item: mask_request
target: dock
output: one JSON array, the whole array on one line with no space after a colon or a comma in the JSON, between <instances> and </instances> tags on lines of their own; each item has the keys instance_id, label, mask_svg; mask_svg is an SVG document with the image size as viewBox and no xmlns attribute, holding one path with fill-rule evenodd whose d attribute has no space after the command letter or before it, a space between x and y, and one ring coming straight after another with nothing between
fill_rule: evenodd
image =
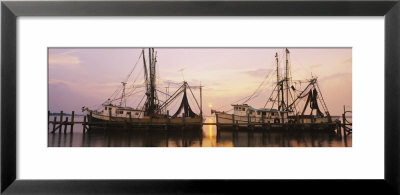
<instances>
[{"instance_id":1,"label":"dock","mask_svg":"<svg viewBox=\"0 0 400 195\"><path fill-rule=\"evenodd\" d=\"M150 122L146 123L144 122L140 123L127 121L90 121L88 116L84 116L82 121L75 121L75 112L73 111L69 114L67 114L62 111L57 115L52 118L49 110L48 113L48 131L52 133L65 133L69 130L70 134L74 132L74 125L82 125L84 134L91 130L93 127L97 128L120 127L123 129L138 129L142 130L151 129L167 130L174 129L184 130L187 129L200 128L205 125L211 125L216 126L218 131L237 131L241 130L250 131L270 131L274 130L279 131L292 130L301 131L305 131L309 130L322 132L333 133L340 137L345 136L345 137L352 133L351 127L352 123L348 122L345 115L351 111L344 110L342 117L343 124L341 121L335 121L331 123L318 123L312 124L290 123L279 123L279 124L259 122L237 123L228 123L214 122L192 123L182 118L182 123L169 123L170 120L165 120L168 122L162 123L154 123Z\"/></svg>"}]
</instances>

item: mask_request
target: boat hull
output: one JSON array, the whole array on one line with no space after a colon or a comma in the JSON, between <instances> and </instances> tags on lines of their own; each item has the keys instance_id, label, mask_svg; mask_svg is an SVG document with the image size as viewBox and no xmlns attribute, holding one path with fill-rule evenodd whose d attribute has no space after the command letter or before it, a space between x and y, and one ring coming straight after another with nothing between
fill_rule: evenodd
<instances>
[{"instance_id":1,"label":"boat hull","mask_svg":"<svg viewBox=\"0 0 400 195\"><path fill-rule=\"evenodd\" d=\"M329 118L325 117L326 118L316 118L314 119L310 117L302 117L304 118L299 117L295 118L296 117L289 117L288 119L284 119L284 123L280 122L283 120L277 118L271 119L266 119L261 117L249 116L239 116L222 112L216 112L215 114L218 128L223 129L238 129L243 128L248 129L249 126L253 129L269 129L274 130L286 129L309 130L322 130L333 131L337 128L337 124L333 122L330 122Z\"/></svg>"},{"instance_id":2,"label":"boat hull","mask_svg":"<svg viewBox=\"0 0 400 195\"><path fill-rule=\"evenodd\" d=\"M164 129L168 127L181 127L194 128L198 128L202 127L202 122L203 122L201 117L189 118L191 117L181 118L166 118L168 117L160 118L154 118L146 117L140 118L112 117L92 113L87 115L90 128L96 128L100 127L102 128L106 127L119 128L138 129L147 128L153 128Z\"/></svg>"}]
</instances>

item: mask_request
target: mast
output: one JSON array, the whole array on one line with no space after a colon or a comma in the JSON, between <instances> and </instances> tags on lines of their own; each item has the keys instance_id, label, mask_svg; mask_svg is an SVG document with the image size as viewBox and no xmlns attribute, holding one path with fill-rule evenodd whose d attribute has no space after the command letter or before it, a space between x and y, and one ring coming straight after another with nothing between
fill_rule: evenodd
<instances>
[{"instance_id":1,"label":"mast","mask_svg":"<svg viewBox=\"0 0 400 195\"><path fill-rule=\"evenodd\" d=\"M202 118L203 117L202 112L202 86L200 81L200 117Z\"/></svg>"},{"instance_id":2,"label":"mast","mask_svg":"<svg viewBox=\"0 0 400 195\"><path fill-rule=\"evenodd\" d=\"M152 116L157 108L156 101L156 94L155 89L156 91L155 77L156 73L155 69L156 61L153 48L149 48L149 57L148 55L149 63L149 75L147 75L147 69L146 64L144 65L145 67L145 72L146 86L147 91L146 93L147 99L145 105L145 114L149 116ZM144 50L143 53L144 55ZM145 59L144 62L145 63Z\"/></svg>"},{"instance_id":3,"label":"mast","mask_svg":"<svg viewBox=\"0 0 400 195\"><path fill-rule=\"evenodd\" d=\"M148 94L149 90L149 84L148 77L147 66L145 57L144 48L142 51L143 60L144 68L144 77L146 89L146 95Z\"/></svg>"},{"instance_id":4,"label":"mast","mask_svg":"<svg viewBox=\"0 0 400 195\"><path fill-rule=\"evenodd\" d=\"M149 67L150 71L150 106L151 114L154 114L155 106L155 89L156 91L155 82L155 63L154 54L154 50L153 48L149 48L150 69Z\"/></svg>"},{"instance_id":5,"label":"mast","mask_svg":"<svg viewBox=\"0 0 400 195\"><path fill-rule=\"evenodd\" d=\"M289 111L289 84L288 80L289 81L288 77L289 69L288 71L289 62L288 58L289 54L289 51L286 47L286 53L285 51L286 57L286 74L285 78L286 86L286 111Z\"/></svg>"},{"instance_id":6,"label":"mast","mask_svg":"<svg viewBox=\"0 0 400 195\"><path fill-rule=\"evenodd\" d=\"M149 101L149 108L150 114L153 114L154 103L153 99L154 99L153 80L153 71L152 67L153 63L152 59L153 59L151 51L151 48L149 48L149 63L150 79L150 92L149 96L150 94Z\"/></svg>"},{"instance_id":7,"label":"mast","mask_svg":"<svg viewBox=\"0 0 400 195\"><path fill-rule=\"evenodd\" d=\"M125 82L121 82L123 86L123 89L120 102L120 107L122 107L122 102L124 102L124 107L126 107L125 91L125 87L127 83Z\"/></svg>"},{"instance_id":8,"label":"mast","mask_svg":"<svg viewBox=\"0 0 400 195\"><path fill-rule=\"evenodd\" d=\"M280 99L280 86L279 71L279 63L278 54L277 51L275 56L276 60L276 65L277 69L276 67L277 77L277 83L278 87L277 90L278 96L277 94L278 98L278 111L280 111L281 104Z\"/></svg>"}]
</instances>

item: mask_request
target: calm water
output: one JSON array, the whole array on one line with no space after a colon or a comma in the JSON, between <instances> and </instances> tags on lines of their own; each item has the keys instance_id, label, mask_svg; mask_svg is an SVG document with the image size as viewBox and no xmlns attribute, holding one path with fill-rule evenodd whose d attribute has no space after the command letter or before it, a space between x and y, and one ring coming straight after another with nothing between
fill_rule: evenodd
<instances>
[{"instance_id":1,"label":"calm water","mask_svg":"<svg viewBox=\"0 0 400 195\"><path fill-rule=\"evenodd\" d=\"M132 131L126 130L104 130L94 131L84 134L82 132L82 124L74 125L74 134L69 133L69 126L66 134L62 133L48 133L48 146L51 147L352 147L352 137L350 134L346 139L324 133L317 134L309 133L286 133L274 132L272 133L260 131L251 132L247 131L217 131L216 127L211 125L203 126L202 130L183 131L179 131L172 130L168 131L162 130ZM82 120L84 117L76 117L76 121ZM214 118L208 118L206 122L212 122Z\"/></svg>"}]
</instances>

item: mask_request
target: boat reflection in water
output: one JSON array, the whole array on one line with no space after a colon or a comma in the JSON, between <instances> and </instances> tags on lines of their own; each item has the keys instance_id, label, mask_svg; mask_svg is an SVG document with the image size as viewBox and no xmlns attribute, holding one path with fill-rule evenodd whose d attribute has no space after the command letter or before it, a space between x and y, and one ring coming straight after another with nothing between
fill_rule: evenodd
<instances>
[{"instance_id":1,"label":"boat reflection in water","mask_svg":"<svg viewBox=\"0 0 400 195\"><path fill-rule=\"evenodd\" d=\"M131 130L99 129L93 130L85 134L81 133L82 131L81 126L77 126L73 134L69 133L49 133L48 146L51 147L352 147L352 139L351 135L339 137L335 134L300 131L281 131L241 130L226 129L217 131L216 125L204 125L202 129L171 129L167 130L161 129ZM213 119L207 119L207 122L212 122Z\"/></svg>"}]
</instances>

